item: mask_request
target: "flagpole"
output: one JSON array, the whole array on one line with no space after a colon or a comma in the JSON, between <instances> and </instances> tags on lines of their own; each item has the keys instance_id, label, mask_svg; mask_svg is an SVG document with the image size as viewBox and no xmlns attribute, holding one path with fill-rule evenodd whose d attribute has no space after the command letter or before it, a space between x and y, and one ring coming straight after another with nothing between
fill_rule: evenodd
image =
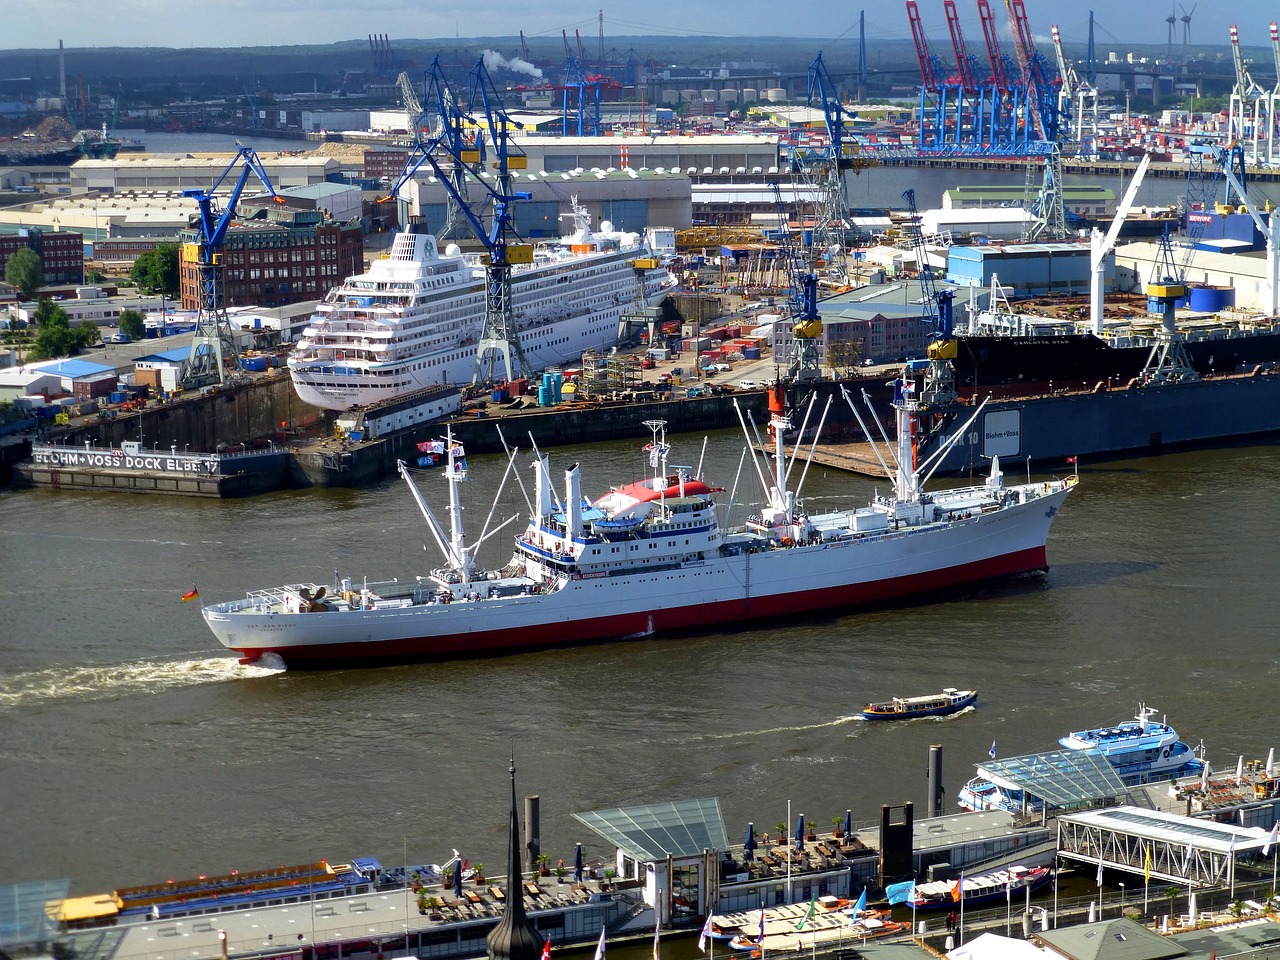
<instances>
[{"instance_id":1,"label":"flagpole","mask_svg":"<svg viewBox=\"0 0 1280 960\"><path fill-rule=\"evenodd\" d=\"M1058 904L1059 857L1055 853L1054 862L1053 891L1054 895L1053 918L1053 925L1055 929L1057 924Z\"/></svg>"},{"instance_id":2,"label":"flagpole","mask_svg":"<svg viewBox=\"0 0 1280 960\"><path fill-rule=\"evenodd\" d=\"M1012 878L1006 875L1006 936L1011 935L1011 908Z\"/></svg>"},{"instance_id":3,"label":"flagpole","mask_svg":"<svg viewBox=\"0 0 1280 960\"><path fill-rule=\"evenodd\" d=\"M784 833L784 843L786 847L787 865L786 900L789 905L792 901L792 876L791 878L792 864L790 835L791 825L791 799L787 800L787 810L786 829Z\"/></svg>"},{"instance_id":4,"label":"flagpole","mask_svg":"<svg viewBox=\"0 0 1280 960\"><path fill-rule=\"evenodd\" d=\"M1228 865L1230 889L1230 898L1234 903L1235 897L1235 853L1234 834L1229 849L1229 861Z\"/></svg>"},{"instance_id":5,"label":"flagpole","mask_svg":"<svg viewBox=\"0 0 1280 960\"><path fill-rule=\"evenodd\" d=\"M1150 846L1143 849L1145 854L1144 861L1144 905L1143 912L1145 917L1148 911L1149 885L1151 861L1151 857Z\"/></svg>"}]
</instances>

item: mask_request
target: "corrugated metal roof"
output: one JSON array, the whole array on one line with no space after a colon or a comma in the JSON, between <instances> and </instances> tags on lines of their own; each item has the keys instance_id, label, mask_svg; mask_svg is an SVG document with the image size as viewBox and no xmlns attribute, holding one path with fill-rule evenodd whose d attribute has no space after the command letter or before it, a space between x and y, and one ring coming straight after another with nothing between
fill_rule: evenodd
<instances>
[{"instance_id":1,"label":"corrugated metal roof","mask_svg":"<svg viewBox=\"0 0 1280 960\"><path fill-rule=\"evenodd\" d=\"M1123 833L1140 838L1193 847L1218 854L1241 854L1251 850L1261 850L1268 838L1269 831L1260 827L1246 827L1131 806L1119 806L1105 809L1062 815L1063 820ZM1085 751L1070 751L1077 754Z\"/></svg>"},{"instance_id":2,"label":"corrugated metal roof","mask_svg":"<svg viewBox=\"0 0 1280 960\"><path fill-rule=\"evenodd\" d=\"M1051 255L1088 255L1090 251L1089 243L1061 242L1053 243L993 243L977 246L951 248L955 254L964 257L968 254L976 254L975 259L992 259Z\"/></svg>"},{"instance_id":3,"label":"corrugated metal roof","mask_svg":"<svg viewBox=\"0 0 1280 960\"><path fill-rule=\"evenodd\" d=\"M83 360L71 359L64 359L36 365L29 365L29 369L36 368L45 373L74 379L91 377L112 372L113 368Z\"/></svg>"}]
</instances>

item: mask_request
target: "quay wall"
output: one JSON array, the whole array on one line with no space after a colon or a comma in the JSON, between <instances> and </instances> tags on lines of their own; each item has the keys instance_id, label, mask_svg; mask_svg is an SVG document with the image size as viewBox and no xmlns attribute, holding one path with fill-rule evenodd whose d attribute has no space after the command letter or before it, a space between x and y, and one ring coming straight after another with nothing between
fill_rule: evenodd
<instances>
[{"instance_id":1,"label":"quay wall","mask_svg":"<svg viewBox=\"0 0 1280 960\"><path fill-rule=\"evenodd\" d=\"M759 423L767 414L767 401L763 391L668 401L637 402L624 400L581 403L522 411L484 411L483 415L470 414L447 421L416 425L377 439L356 444L333 438L293 452L293 483L304 486L358 486L394 472L396 461L416 462L418 442L442 437L449 429L471 455L502 451L499 428L510 444L527 448L530 436L541 447L651 436L643 420L666 419L668 434L723 429L739 424L734 402L745 412L750 410Z\"/></svg>"},{"instance_id":2,"label":"quay wall","mask_svg":"<svg viewBox=\"0 0 1280 960\"><path fill-rule=\"evenodd\" d=\"M76 447L90 441L105 446L118 446L125 440L138 441L145 447L214 452L221 446L233 446L287 432L295 428L314 424L323 419L322 411L303 403L297 398L287 372L275 371L231 388L221 388L209 393L183 395L162 404L152 400L145 409L119 413L113 418L104 420L94 416L73 420L69 427L48 429L46 435L50 441Z\"/></svg>"},{"instance_id":3,"label":"quay wall","mask_svg":"<svg viewBox=\"0 0 1280 960\"><path fill-rule=\"evenodd\" d=\"M223 498L247 496L279 489L289 484L289 453L283 449L221 457L217 455L172 453L166 450L131 456L115 448L109 453L100 447L87 450L38 444L33 452L33 460L13 466L13 484L18 487L44 487L57 490L154 494Z\"/></svg>"}]
</instances>

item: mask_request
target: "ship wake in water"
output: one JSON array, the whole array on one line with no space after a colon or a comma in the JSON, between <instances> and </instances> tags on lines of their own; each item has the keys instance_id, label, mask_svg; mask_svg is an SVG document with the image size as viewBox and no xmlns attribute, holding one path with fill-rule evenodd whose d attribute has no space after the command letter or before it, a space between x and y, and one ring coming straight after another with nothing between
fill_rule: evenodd
<instances>
[{"instance_id":1,"label":"ship wake in water","mask_svg":"<svg viewBox=\"0 0 1280 960\"><path fill-rule=\"evenodd\" d=\"M92 702L250 678L265 677L281 672L282 666L259 664L243 666L228 657L173 660L141 660L122 663L85 666L61 666L12 675L0 681L0 711L23 708L57 701Z\"/></svg>"}]
</instances>

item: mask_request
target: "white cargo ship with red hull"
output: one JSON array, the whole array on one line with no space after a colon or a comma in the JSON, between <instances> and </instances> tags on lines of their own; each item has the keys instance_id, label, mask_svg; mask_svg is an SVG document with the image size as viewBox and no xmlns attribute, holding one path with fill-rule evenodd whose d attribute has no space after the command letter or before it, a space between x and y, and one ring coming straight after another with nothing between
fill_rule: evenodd
<instances>
[{"instance_id":1,"label":"white cargo ship with red hull","mask_svg":"<svg viewBox=\"0 0 1280 960\"><path fill-rule=\"evenodd\" d=\"M427 577L388 582L297 583L249 593L244 599L208 605L202 615L221 643L248 662L271 653L293 667L457 658L604 640L643 637L677 630L782 616L919 594L938 597L951 587L980 580L1047 569L1046 542L1051 523L1076 478L1006 486L997 460L983 485L923 492L932 463L916 464L912 439L917 405L900 389L894 494L840 510L810 515L786 482L795 459L786 457L781 438L790 425L779 412L772 417L774 469L756 464L765 505L739 529L720 527L715 489L690 468L670 466L661 422L652 422L651 477L610 491L593 502L583 498L577 464L565 471L563 496L557 496L546 457L537 457L529 524L515 540L513 556L502 570L483 570L462 531L459 486L468 473L460 446L447 442L445 478L450 482L449 528L438 523L402 464L403 474L446 561ZM494 533L487 524L477 543ZM505 483L516 460L510 455Z\"/></svg>"}]
</instances>

